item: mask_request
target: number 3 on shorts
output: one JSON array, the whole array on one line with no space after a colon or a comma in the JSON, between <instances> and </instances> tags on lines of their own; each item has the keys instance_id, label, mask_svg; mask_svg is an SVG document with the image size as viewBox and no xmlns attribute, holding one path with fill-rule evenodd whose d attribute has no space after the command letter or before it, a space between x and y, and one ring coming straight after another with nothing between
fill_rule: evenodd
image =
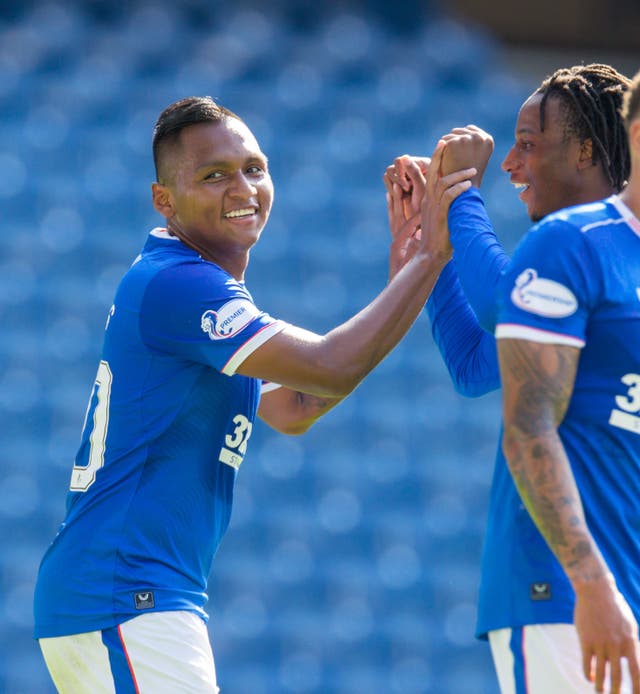
<instances>
[{"instance_id":1,"label":"number 3 on shorts","mask_svg":"<svg viewBox=\"0 0 640 694\"><path fill-rule=\"evenodd\" d=\"M95 404L91 423L92 429L89 440L90 441L88 463L85 467L74 465L71 478L70 491L84 492L94 483L97 471L104 465L104 459L105 445L108 426L110 397L111 393L112 375L108 362L101 360L87 409L83 430L83 440L84 438L84 431L89 424L92 405L95 397Z\"/></svg>"}]
</instances>

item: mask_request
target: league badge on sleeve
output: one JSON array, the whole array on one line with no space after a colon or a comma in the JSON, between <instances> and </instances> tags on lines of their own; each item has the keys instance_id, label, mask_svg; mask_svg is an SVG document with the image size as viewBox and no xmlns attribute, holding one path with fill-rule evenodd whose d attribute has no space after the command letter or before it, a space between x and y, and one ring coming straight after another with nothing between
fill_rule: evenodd
<instances>
[{"instance_id":1,"label":"league badge on sleeve","mask_svg":"<svg viewBox=\"0 0 640 694\"><path fill-rule=\"evenodd\" d=\"M577 310L578 304L576 297L570 289L562 284L552 280L538 277L537 271L532 268L527 268L516 278L515 285L511 293L511 301L518 307L528 312L551 318L562 318L571 315Z\"/></svg>"},{"instance_id":2,"label":"league badge on sleeve","mask_svg":"<svg viewBox=\"0 0 640 694\"><path fill-rule=\"evenodd\" d=\"M201 327L202 331L208 334L211 340L216 340L227 339L239 333L255 318L260 314L259 309L250 301L246 299L233 299L222 306L218 311L208 310L203 313L201 319Z\"/></svg>"}]
</instances>

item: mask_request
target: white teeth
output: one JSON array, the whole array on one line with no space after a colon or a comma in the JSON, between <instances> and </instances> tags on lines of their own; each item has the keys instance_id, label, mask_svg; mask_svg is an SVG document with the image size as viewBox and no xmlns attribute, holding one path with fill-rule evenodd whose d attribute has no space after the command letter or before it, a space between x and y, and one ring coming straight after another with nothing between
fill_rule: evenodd
<instances>
[{"instance_id":1,"label":"white teeth","mask_svg":"<svg viewBox=\"0 0 640 694\"><path fill-rule=\"evenodd\" d=\"M516 189L527 189L529 186L529 184L519 183L515 183L512 185L514 185Z\"/></svg>"},{"instance_id":2,"label":"white teeth","mask_svg":"<svg viewBox=\"0 0 640 694\"><path fill-rule=\"evenodd\" d=\"M234 218L252 215L255 213L255 208L245 208L231 211L223 215L228 218Z\"/></svg>"}]
</instances>

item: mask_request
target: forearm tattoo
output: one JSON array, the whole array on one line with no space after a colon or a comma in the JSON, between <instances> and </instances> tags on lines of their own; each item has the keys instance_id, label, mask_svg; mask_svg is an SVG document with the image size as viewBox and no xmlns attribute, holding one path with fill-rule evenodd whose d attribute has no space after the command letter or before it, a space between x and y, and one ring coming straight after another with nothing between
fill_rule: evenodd
<instances>
[{"instance_id":1,"label":"forearm tattoo","mask_svg":"<svg viewBox=\"0 0 640 694\"><path fill-rule=\"evenodd\" d=\"M568 407L574 383L579 353L577 349L556 345L546 345L516 340L499 340L499 347L504 390L505 430L504 449L515 484L531 516L553 551L567 570L580 570L581 564L592 552L593 544L584 517L582 505L568 459L557 430Z\"/></svg>"}]
</instances>

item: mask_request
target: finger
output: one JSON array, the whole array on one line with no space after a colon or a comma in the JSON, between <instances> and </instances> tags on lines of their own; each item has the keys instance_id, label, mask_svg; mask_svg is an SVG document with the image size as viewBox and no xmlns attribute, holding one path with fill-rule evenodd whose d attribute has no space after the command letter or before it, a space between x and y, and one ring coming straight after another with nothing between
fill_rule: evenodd
<instances>
[{"instance_id":1,"label":"finger","mask_svg":"<svg viewBox=\"0 0 640 694\"><path fill-rule=\"evenodd\" d=\"M596 657L595 682L595 692L604 692L604 684L606 672L606 667L607 661L606 657L602 654L597 654Z\"/></svg>"},{"instance_id":2,"label":"finger","mask_svg":"<svg viewBox=\"0 0 640 694\"><path fill-rule=\"evenodd\" d=\"M407 215L408 216L418 211L423 197L425 193L426 181L423 173L417 162L411 161L407 166L407 175L411 183L411 195L408 204L409 209Z\"/></svg>"},{"instance_id":3,"label":"finger","mask_svg":"<svg viewBox=\"0 0 640 694\"><path fill-rule=\"evenodd\" d=\"M396 165L389 165L386 170L384 176L386 176L393 182L400 184L401 177L395 166Z\"/></svg>"},{"instance_id":4,"label":"finger","mask_svg":"<svg viewBox=\"0 0 640 694\"><path fill-rule=\"evenodd\" d=\"M445 204L445 208L447 211L452 202L464 192L470 188L471 188L472 184L470 180L466 179L455 184L447 188L442 194L441 201Z\"/></svg>"},{"instance_id":5,"label":"finger","mask_svg":"<svg viewBox=\"0 0 640 694\"><path fill-rule=\"evenodd\" d=\"M391 197L392 207L396 215L401 215L403 207L403 198L405 194L401 186L397 183L393 182L391 186L390 195ZM404 221L404 218L401 220Z\"/></svg>"},{"instance_id":6,"label":"finger","mask_svg":"<svg viewBox=\"0 0 640 694\"><path fill-rule=\"evenodd\" d=\"M431 161L431 157L413 157L413 159L418 165L424 176L429 168Z\"/></svg>"},{"instance_id":7,"label":"finger","mask_svg":"<svg viewBox=\"0 0 640 694\"><path fill-rule=\"evenodd\" d=\"M395 185L393 193L394 197L394 208L396 215L396 221L395 223L396 227L401 225L414 214L414 210L412 208L410 194L406 193L399 185Z\"/></svg>"},{"instance_id":8,"label":"finger","mask_svg":"<svg viewBox=\"0 0 640 694\"><path fill-rule=\"evenodd\" d=\"M401 205L401 188L396 184L392 182L390 191L388 193L388 206L390 226L393 235L401 222L397 219L400 215Z\"/></svg>"},{"instance_id":9,"label":"finger","mask_svg":"<svg viewBox=\"0 0 640 694\"><path fill-rule=\"evenodd\" d=\"M413 186L424 186L424 176L422 171L420 167L417 162L413 159L412 159L406 163L405 174Z\"/></svg>"},{"instance_id":10,"label":"finger","mask_svg":"<svg viewBox=\"0 0 640 694\"><path fill-rule=\"evenodd\" d=\"M627 657L628 669L632 686L632 694L640 694L640 665L639 660L638 645L636 641L634 641L631 652Z\"/></svg>"},{"instance_id":11,"label":"finger","mask_svg":"<svg viewBox=\"0 0 640 694\"><path fill-rule=\"evenodd\" d=\"M392 196L394 200L394 204L398 213L403 209L404 201L407 195L402 188L398 183L394 183L392 189Z\"/></svg>"},{"instance_id":12,"label":"finger","mask_svg":"<svg viewBox=\"0 0 640 694\"><path fill-rule=\"evenodd\" d=\"M468 131L471 133L481 136L482 140L489 142L493 143L493 138L491 134L479 127L475 125L471 124L466 126Z\"/></svg>"},{"instance_id":13,"label":"finger","mask_svg":"<svg viewBox=\"0 0 640 694\"><path fill-rule=\"evenodd\" d=\"M395 238L400 243L409 239L416 234L421 222L420 215L419 213L411 216L400 228L398 233Z\"/></svg>"},{"instance_id":14,"label":"finger","mask_svg":"<svg viewBox=\"0 0 640 694\"><path fill-rule=\"evenodd\" d=\"M408 191L410 184L406 172L406 167L409 162L411 162L411 157L406 154L398 157L394 160L394 164L398 175L398 183L402 186L405 191Z\"/></svg>"},{"instance_id":15,"label":"finger","mask_svg":"<svg viewBox=\"0 0 640 694\"><path fill-rule=\"evenodd\" d=\"M432 181L439 175L441 166L444 149L446 145L446 141L441 138L436 145L432 157L431 165L429 169L429 174L428 178Z\"/></svg>"},{"instance_id":16,"label":"finger","mask_svg":"<svg viewBox=\"0 0 640 694\"><path fill-rule=\"evenodd\" d=\"M386 194L387 211L389 226L392 236L394 231L393 226L394 213L393 212L393 203L391 194L388 191Z\"/></svg>"},{"instance_id":17,"label":"finger","mask_svg":"<svg viewBox=\"0 0 640 694\"><path fill-rule=\"evenodd\" d=\"M590 682L594 682L594 677L592 665L592 653L588 648L584 647L582 649L582 661L583 673L586 679Z\"/></svg>"},{"instance_id":18,"label":"finger","mask_svg":"<svg viewBox=\"0 0 640 694\"><path fill-rule=\"evenodd\" d=\"M619 694L622 678L621 663L619 657L615 657L610 660L610 666L609 670L610 674L610 694Z\"/></svg>"},{"instance_id":19,"label":"finger","mask_svg":"<svg viewBox=\"0 0 640 694\"><path fill-rule=\"evenodd\" d=\"M405 154L397 156L394 160L394 164L399 167L401 171L402 169L406 162L411 160L412 159L411 155L405 153Z\"/></svg>"},{"instance_id":20,"label":"finger","mask_svg":"<svg viewBox=\"0 0 640 694\"><path fill-rule=\"evenodd\" d=\"M477 170L474 166L469 168L453 172L445 176L440 179L440 185L444 188L448 188L448 187L466 179L472 179L477 174Z\"/></svg>"}]
</instances>

